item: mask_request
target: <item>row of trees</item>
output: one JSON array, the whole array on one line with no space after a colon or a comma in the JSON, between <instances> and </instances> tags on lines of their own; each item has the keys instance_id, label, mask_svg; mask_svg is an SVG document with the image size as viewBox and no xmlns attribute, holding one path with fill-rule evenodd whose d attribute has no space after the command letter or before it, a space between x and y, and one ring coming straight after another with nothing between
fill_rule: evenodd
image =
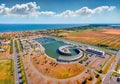
<instances>
[{"instance_id":1,"label":"row of trees","mask_svg":"<svg viewBox=\"0 0 120 84\"><path fill-rule=\"evenodd\" d=\"M13 39L11 39L10 48L10 54L13 54L13 49L14 51L13 46Z\"/></svg>"},{"instance_id":2,"label":"row of trees","mask_svg":"<svg viewBox=\"0 0 120 84\"><path fill-rule=\"evenodd\" d=\"M18 40L15 40L16 52L19 53L20 51L19 45L17 41Z\"/></svg>"},{"instance_id":3,"label":"row of trees","mask_svg":"<svg viewBox=\"0 0 120 84\"><path fill-rule=\"evenodd\" d=\"M19 46L20 47L20 51L24 52L23 51L23 47L21 42L19 38L18 40Z\"/></svg>"},{"instance_id":4,"label":"row of trees","mask_svg":"<svg viewBox=\"0 0 120 84\"><path fill-rule=\"evenodd\" d=\"M20 84L27 84L27 80L25 70L23 63L22 58L21 56L18 56L18 63L20 71L19 73L21 73L21 74L22 83Z\"/></svg>"}]
</instances>

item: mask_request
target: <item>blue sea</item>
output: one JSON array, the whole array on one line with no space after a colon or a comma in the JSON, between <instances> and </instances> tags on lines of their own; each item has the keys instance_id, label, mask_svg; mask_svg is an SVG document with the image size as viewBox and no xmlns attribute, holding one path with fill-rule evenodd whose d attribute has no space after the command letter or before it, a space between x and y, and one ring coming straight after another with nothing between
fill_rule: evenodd
<instances>
[{"instance_id":1,"label":"blue sea","mask_svg":"<svg viewBox=\"0 0 120 84\"><path fill-rule=\"evenodd\" d=\"M13 32L24 31L35 30L39 30L52 29L64 28L68 28L80 26L84 26L88 24L0 24L0 32Z\"/></svg>"},{"instance_id":2,"label":"blue sea","mask_svg":"<svg viewBox=\"0 0 120 84\"><path fill-rule=\"evenodd\" d=\"M25 31L36 30L40 30L53 29L68 28L82 26L90 25L93 26L108 26L116 28L120 28L120 24L0 24L0 32L14 32Z\"/></svg>"}]
</instances>

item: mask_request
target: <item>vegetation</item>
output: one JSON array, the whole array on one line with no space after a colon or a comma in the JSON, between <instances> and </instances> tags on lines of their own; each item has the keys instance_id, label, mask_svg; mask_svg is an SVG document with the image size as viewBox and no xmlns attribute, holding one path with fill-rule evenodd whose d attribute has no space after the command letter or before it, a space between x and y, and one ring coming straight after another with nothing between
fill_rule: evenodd
<instances>
[{"instance_id":1,"label":"vegetation","mask_svg":"<svg viewBox=\"0 0 120 84\"><path fill-rule=\"evenodd\" d=\"M21 45L20 44L19 40L15 40L16 50L18 54L22 49Z\"/></svg>"},{"instance_id":2,"label":"vegetation","mask_svg":"<svg viewBox=\"0 0 120 84\"><path fill-rule=\"evenodd\" d=\"M96 79L96 83L94 84L102 84L102 80L99 74L95 72L94 73Z\"/></svg>"},{"instance_id":3,"label":"vegetation","mask_svg":"<svg viewBox=\"0 0 120 84\"><path fill-rule=\"evenodd\" d=\"M120 59L119 59L117 64L115 68L115 71L118 71L120 68Z\"/></svg>"},{"instance_id":4,"label":"vegetation","mask_svg":"<svg viewBox=\"0 0 120 84\"><path fill-rule=\"evenodd\" d=\"M0 84L14 84L14 67L13 64L14 66L13 60L7 59L3 60L0 60Z\"/></svg>"},{"instance_id":5,"label":"vegetation","mask_svg":"<svg viewBox=\"0 0 120 84\"><path fill-rule=\"evenodd\" d=\"M101 67L101 69L102 69L111 57L109 56L110 57L106 60L104 62Z\"/></svg>"},{"instance_id":6,"label":"vegetation","mask_svg":"<svg viewBox=\"0 0 120 84\"><path fill-rule=\"evenodd\" d=\"M11 39L10 48L10 54L13 54L14 48L13 49L14 45L13 47L14 42L13 44L13 39Z\"/></svg>"},{"instance_id":7,"label":"vegetation","mask_svg":"<svg viewBox=\"0 0 120 84\"><path fill-rule=\"evenodd\" d=\"M89 81L93 80L92 79L92 77L88 78Z\"/></svg>"},{"instance_id":8,"label":"vegetation","mask_svg":"<svg viewBox=\"0 0 120 84\"><path fill-rule=\"evenodd\" d=\"M66 33L64 37L68 39L77 41L83 43L85 43L93 45L104 48L105 49L113 50L114 51L118 51L120 47L120 44L116 41L119 39L119 35L113 34L109 33L111 34L107 33L103 33L106 32L110 32L108 31L110 30L105 28L107 27L97 27L89 26L91 27L86 26L82 27L84 28L78 27L74 29L66 29L66 32L63 33ZM102 31L98 31L102 29L107 29Z\"/></svg>"},{"instance_id":9,"label":"vegetation","mask_svg":"<svg viewBox=\"0 0 120 84\"><path fill-rule=\"evenodd\" d=\"M101 73L104 71L100 70L97 72Z\"/></svg>"},{"instance_id":10,"label":"vegetation","mask_svg":"<svg viewBox=\"0 0 120 84\"><path fill-rule=\"evenodd\" d=\"M115 71L117 72L113 72L112 75L115 76L120 76L120 73L117 73L118 70L120 70L120 59L119 59L115 68Z\"/></svg>"},{"instance_id":11,"label":"vegetation","mask_svg":"<svg viewBox=\"0 0 120 84\"><path fill-rule=\"evenodd\" d=\"M89 26L81 26L69 28L62 28L65 30L69 30L74 31L79 30L77 31L82 30L92 29L94 31L99 30L104 28L105 27L98 25L100 26L91 25L87 25ZM57 30L56 28L55 30ZM106 26L106 28L107 28L107 27Z\"/></svg>"},{"instance_id":12,"label":"vegetation","mask_svg":"<svg viewBox=\"0 0 120 84\"><path fill-rule=\"evenodd\" d=\"M97 44L97 46L102 47L110 47L108 45L104 44Z\"/></svg>"},{"instance_id":13,"label":"vegetation","mask_svg":"<svg viewBox=\"0 0 120 84\"><path fill-rule=\"evenodd\" d=\"M102 84L102 80L100 76L96 79L96 83L94 84Z\"/></svg>"},{"instance_id":14,"label":"vegetation","mask_svg":"<svg viewBox=\"0 0 120 84\"><path fill-rule=\"evenodd\" d=\"M95 76L96 78L100 78L98 77L101 75L97 74Z\"/></svg>"},{"instance_id":15,"label":"vegetation","mask_svg":"<svg viewBox=\"0 0 120 84\"><path fill-rule=\"evenodd\" d=\"M120 76L120 74L116 72L113 72L112 75L115 76Z\"/></svg>"},{"instance_id":16,"label":"vegetation","mask_svg":"<svg viewBox=\"0 0 120 84\"><path fill-rule=\"evenodd\" d=\"M24 52L23 51L23 47L21 42L19 38L18 40L19 46L20 47L20 51Z\"/></svg>"},{"instance_id":17,"label":"vegetation","mask_svg":"<svg viewBox=\"0 0 120 84\"><path fill-rule=\"evenodd\" d=\"M103 73L103 70L102 70L107 63L108 61L111 57L110 55L109 58L106 59L102 64L99 69L100 70L96 70L100 73Z\"/></svg>"},{"instance_id":18,"label":"vegetation","mask_svg":"<svg viewBox=\"0 0 120 84\"><path fill-rule=\"evenodd\" d=\"M112 58L107 62L107 64L104 69L102 73L105 74L107 73L111 66L111 65L115 59L115 56L110 57Z\"/></svg>"},{"instance_id":19,"label":"vegetation","mask_svg":"<svg viewBox=\"0 0 120 84\"><path fill-rule=\"evenodd\" d=\"M82 83L82 84L86 84L87 82L86 78Z\"/></svg>"},{"instance_id":20,"label":"vegetation","mask_svg":"<svg viewBox=\"0 0 120 84\"><path fill-rule=\"evenodd\" d=\"M24 69L25 71L22 59L19 55L18 57L18 59L20 66L20 72L22 76L22 82L23 84L27 84L27 82L26 75Z\"/></svg>"}]
</instances>

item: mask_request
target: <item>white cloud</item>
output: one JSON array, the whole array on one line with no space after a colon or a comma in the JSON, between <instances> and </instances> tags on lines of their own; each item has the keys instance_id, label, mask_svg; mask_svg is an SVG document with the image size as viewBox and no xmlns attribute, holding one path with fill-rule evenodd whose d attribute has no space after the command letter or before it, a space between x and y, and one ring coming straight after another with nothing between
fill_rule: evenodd
<instances>
[{"instance_id":1,"label":"white cloud","mask_svg":"<svg viewBox=\"0 0 120 84\"><path fill-rule=\"evenodd\" d=\"M67 10L61 13L56 15L57 16L70 17L71 15L74 16L74 12L70 10Z\"/></svg>"},{"instance_id":2,"label":"white cloud","mask_svg":"<svg viewBox=\"0 0 120 84\"><path fill-rule=\"evenodd\" d=\"M18 5L20 4L17 4L11 8L10 9L10 13L9 11L10 14L21 15L33 15L31 16L35 15L35 17L38 13L38 11L37 10L41 8L38 6L37 5L35 2L29 2L29 3Z\"/></svg>"},{"instance_id":3,"label":"white cloud","mask_svg":"<svg viewBox=\"0 0 120 84\"><path fill-rule=\"evenodd\" d=\"M1 15L5 15L9 12L9 8L5 7L5 4L1 4L0 7L0 13Z\"/></svg>"},{"instance_id":4,"label":"white cloud","mask_svg":"<svg viewBox=\"0 0 120 84\"><path fill-rule=\"evenodd\" d=\"M79 16L83 17L81 16L89 17L95 14L99 14L105 11L111 11L115 9L117 7L113 6L102 6L92 9L91 9L87 7L83 7L79 9L74 11L70 10L66 10L60 13L58 13L51 11L40 11L40 6L37 5L36 2L28 2L30 3L22 4L17 4L13 6L8 8L8 7L5 6L5 4L1 4L0 7L0 15L13 16L38 16L43 15L52 16L67 17L74 17Z\"/></svg>"},{"instance_id":5,"label":"white cloud","mask_svg":"<svg viewBox=\"0 0 120 84\"><path fill-rule=\"evenodd\" d=\"M91 9L87 7L82 7L82 8L75 11L68 10L61 13L56 16L68 17L71 16L69 17L80 16L85 16L89 17L94 14L98 14L103 12L104 11L111 11L115 9L117 7L113 6L99 6L101 7L96 7L98 8Z\"/></svg>"},{"instance_id":6,"label":"white cloud","mask_svg":"<svg viewBox=\"0 0 120 84\"><path fill-rule=\"evenodd\" d=\"M109 6L111 7L107 10L111 11L115 9L117 7L113 6Z\"/></svg>"},{"instance_id":7,"label":"white cloud","mask_svg":"<svg viewBox=\"0 0 120 84\"><path fill-rule=\"evenodd\" d=\"M39 12L39 15L50 15L51 16L57 14L55 12L49 11L43 11Z\"/></svg>"},{"instance_id":8,"label":"white cloud","mask_svg":"<svg viewBox=\"0 0 120 84\"><path fill-rule=\"evenodd\" d=\"M0 7L0 14L14 16L18 16L16 15L23 16L29 15L32 16L37 16L39 13L38 9L39 11L40 7L38 6L37 6L36 2L28 2L30 3L22 4L17 4L13 6L10 8L6 7L5 4L1 4Z\"/></svg>"}]
</instances>

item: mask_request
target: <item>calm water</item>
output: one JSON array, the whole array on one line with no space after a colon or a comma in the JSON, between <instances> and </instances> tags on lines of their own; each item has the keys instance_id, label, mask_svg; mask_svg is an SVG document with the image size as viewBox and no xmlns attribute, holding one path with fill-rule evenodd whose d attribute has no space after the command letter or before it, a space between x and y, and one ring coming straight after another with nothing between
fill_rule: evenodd
<instances>
[{"instance_id":1,"label":"calm water","mask_svg":"<svg viewBox=\"0 0 120 84\"><path fill-rule=\"evenodd\" d=\"M36 30L52 29L65 28L75 27L79 26L83 26L86 24L0 24L0 32L9 32L22 31Z\"/></svg>"},{"instance_id":2,"label":"calm water","mask_svg":"<svg viewBox=\"0 0 120 84\"><path fill-rule=\"evenodd\" d=\"M54 40L55 39L47 38L36 38L38 39L34 39L39 42L40 42L45 49L46 54L51 57L56 58L58 58L60 56L57 52L57 50L60 46L67 45L69 44L63 42ZM72 53L72 55L76 55L77 54L74 50L70 50Z\"/></svg>"},{"instance_id":3,"label":"calm water","mask_svg":"<svg viewBox=\"0 0 120 84\"><path fill-rule=\"evenodd\" d=\"M120 24L0 24L0 32L13 32L18 31L16 32L20 31L24 31L35 30L39 30L52 29L66 28L76 27L80 26L84 26L88 25L97 26L101 25L106 26L111 26L116 28L120 28Z\"/></svg>"}]
</instances>

